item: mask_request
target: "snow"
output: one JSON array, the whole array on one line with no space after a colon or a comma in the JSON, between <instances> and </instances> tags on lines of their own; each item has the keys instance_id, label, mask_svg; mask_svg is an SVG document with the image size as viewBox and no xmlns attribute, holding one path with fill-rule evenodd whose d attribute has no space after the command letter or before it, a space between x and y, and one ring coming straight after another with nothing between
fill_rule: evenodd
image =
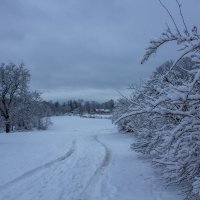
<instances>
[{"instance_id":1,"label":"snow","mask_svg":"<svg viewBox=\"0 0 200 200\"><path fill-rule=\"evenodd\" d=\"M65 117L55 117L51 120L55 123L49 130L8 134L0 134L0 200L76 200L168 200L181 200L181 197L174 191L165 188L156 175L149 162L138 158L138 154L130 149L130 145L133 141L133 136L118 133L115 126L107 119L98 119L84 118L64 116Z\"/></svg>"}]
</instances>

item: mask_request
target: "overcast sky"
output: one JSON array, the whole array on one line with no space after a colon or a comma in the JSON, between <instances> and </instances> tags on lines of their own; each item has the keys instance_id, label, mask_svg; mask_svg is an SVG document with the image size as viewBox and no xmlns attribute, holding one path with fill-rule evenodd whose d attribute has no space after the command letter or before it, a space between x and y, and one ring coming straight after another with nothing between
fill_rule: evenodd
<instances>
[{"instance_id":1,"label":"overcast sky","mask_svg":"<svg viewBox=\"0 0 200 200\"><path fill-rule=\"evenodd\" d=\"M45 99L62 100L73 98L93 99L102 101L114 98L118 95L116 91L124 91L130 84L138 83L140 79L144 79L149 76L154 69L166 60L178 56L171 45L162 50L148 62L143 65L140 62L150 39L157 37L164 29L166 23L171 24L169 17L160 5L157 0L0 0L0 62L7 62L12 61L17 63L24 62L31 73L31 88L41 91ZM182 0L184 15L189 26L198 25L200 17L200 0ZM168 5L179 24L178 11L174 0L162 0Z\"/></svg>"}]
</instances>

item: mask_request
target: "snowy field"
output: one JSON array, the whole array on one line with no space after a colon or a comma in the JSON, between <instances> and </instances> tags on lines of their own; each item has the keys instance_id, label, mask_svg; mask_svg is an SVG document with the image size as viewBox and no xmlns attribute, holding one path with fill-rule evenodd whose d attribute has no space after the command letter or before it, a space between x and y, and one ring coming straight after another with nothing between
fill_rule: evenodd
<instances>
[{"instance_id":1,"label":"snowy field","mask_svg":"<svg viewBox=\"0 0 200 200\"><path fill-rule=\"evenodd\" d=\"M179 200L183 199L174 192L164 188L155 175L150 165L147 161L138 158L138 154L132 151L129 147L133 140L131 136L118 133L115 126L107 119L96 119L73 117L66 116L64 117L57 117L51 118L54 124L48 131L41 131L7 134L0 134L0 200Z\"/></svg>"}]
</instances>

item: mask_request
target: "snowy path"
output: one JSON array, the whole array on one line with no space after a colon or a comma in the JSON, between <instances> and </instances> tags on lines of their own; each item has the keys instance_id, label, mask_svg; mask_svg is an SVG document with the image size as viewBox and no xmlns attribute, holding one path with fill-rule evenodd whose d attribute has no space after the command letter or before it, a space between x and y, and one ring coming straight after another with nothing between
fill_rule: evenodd
<instances>
[{"instance_id":1,"label":"snowy path","mask_svg":"<svg viewBox=\"0 0 200 200\"><path fill-rule=\"evenodd\" d=\"M0 166L0 200L98 200L181 200L181 197L174 193L174 191L169 191L163 188L155 176L149 163L142 160L138 159L138 155L129 149L130 144L133 139L130 135L125 135L119 134L114 126L107 119L87 119L75 117L54 117L54 126L48 131L29 133L19 133L8 135L0 134L0 155L1 159Z\"/></svg>"}]
</instances>

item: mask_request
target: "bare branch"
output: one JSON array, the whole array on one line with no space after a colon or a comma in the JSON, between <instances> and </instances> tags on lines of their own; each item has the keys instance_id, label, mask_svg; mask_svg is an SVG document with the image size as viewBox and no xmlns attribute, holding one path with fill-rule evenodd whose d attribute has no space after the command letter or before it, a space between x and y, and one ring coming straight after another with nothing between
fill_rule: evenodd
<instances>
[{"instance_id":1,"label":"bare branch","mask_svg":"<svg viewBox=\"0 0 200 200\"><path fill-rule=\"evenodd\" d=\"M172 15L167 7L163 4L161 0L158 0L163 8L164 8L169 15L174 25L179 36L181 36L181 34L177 25Z\"/></svg>"},{"instance_id":2,"label":"bare branch","mask_svg":"<svg viewBox=\"0 0 200 200\"><path fill-rule=\"evenodd\" d=\"M182 5L178 2L180 1L176 0L179 10L182 21L185 28L185 32L188 37L190 35L185 21L182 11L181 7Z\"/></svg>"}]
</instances>

